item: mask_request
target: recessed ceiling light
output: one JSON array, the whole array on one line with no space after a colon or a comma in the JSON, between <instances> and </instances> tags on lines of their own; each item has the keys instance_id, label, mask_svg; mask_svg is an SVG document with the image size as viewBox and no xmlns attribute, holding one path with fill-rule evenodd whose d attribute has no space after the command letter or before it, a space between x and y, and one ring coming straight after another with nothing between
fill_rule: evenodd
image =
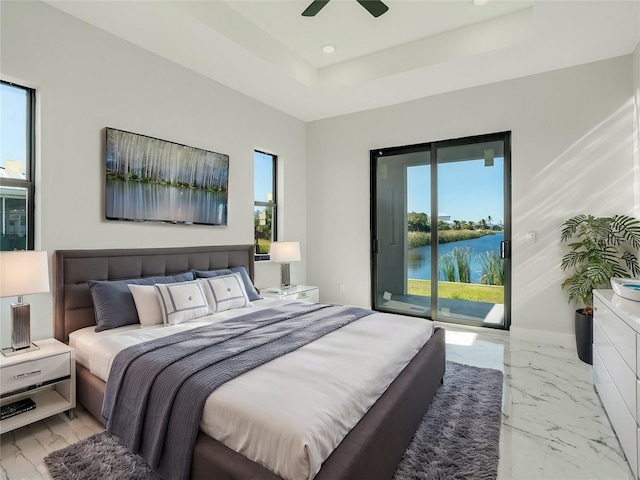
<instances>
[{"instance_id":1,"label":"recessed ceiling light","mask_svg":"<svg viewBox=\"0 0 640 480\"><path fill-rule=\"evenodd\" d=\"M481 6L486 4L490 1L488 0L473 0L474 5L479 6Z\"/></svg>"},{"instance_id":2,"label":"recessed ceiling light","mask_svg":"<svg viewBox=\"0 0 640 480\"><path fill-rule=\"evenodd\" d=\"M322 51L327 54L335 53L336 49L335 45L329 44L327 44L322 47Z\"/></svg>"}]
</instances>

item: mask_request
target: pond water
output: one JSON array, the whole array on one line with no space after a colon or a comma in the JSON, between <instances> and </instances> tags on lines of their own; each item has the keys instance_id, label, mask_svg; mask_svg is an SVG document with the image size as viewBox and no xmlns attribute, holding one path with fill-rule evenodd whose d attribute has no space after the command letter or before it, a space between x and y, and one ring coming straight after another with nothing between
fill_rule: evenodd
<instances>
[{"instance_id":1,"label":"pond water","mask_svg":"<svg viewBox=\"0 0 640 480\"><path fill-rule=\"evenodd\" d=\"M137 182L107 179L106 192L106 217L116 219L157 221L219 225L227 225L227 193L152 184Z\"/></svg>"},{"instance_id":2,"label":"pond water","mask_svg":"<svg viewBox=\"0 0 640 480\"><path fill-rule=\"evenodd\" d=\"M504 233L498 233L500 234L488 235L475 239L452 242L438 245L438 254L441 255L450 252L456 247L471 248L471 279L472 283L478 283L482 275L481 264L478 256L485 256L485 252L493 250L499 253L500 242L504 240ZM408 278L428 280L431 278L431 246L425 246L409 250L408 255ZM440 273L440 280L444 279Z\"/></svg>"}]
</instances>

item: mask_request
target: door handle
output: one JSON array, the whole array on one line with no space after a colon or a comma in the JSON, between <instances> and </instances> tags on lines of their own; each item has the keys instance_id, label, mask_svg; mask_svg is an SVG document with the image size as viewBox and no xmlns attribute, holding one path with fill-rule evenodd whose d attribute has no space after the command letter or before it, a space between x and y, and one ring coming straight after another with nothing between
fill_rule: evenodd
<instances>
[{"instance_id":1,"label":"door handle","mask_svg":"<svg viewBox=\"0 0 640 480\"><path fill-rule=\"evenodd\" d=\"M501 241L500 244L500 258L502 259L506 259L510 258L510 242L508 241Z\"/></svg>"}]
</instances>

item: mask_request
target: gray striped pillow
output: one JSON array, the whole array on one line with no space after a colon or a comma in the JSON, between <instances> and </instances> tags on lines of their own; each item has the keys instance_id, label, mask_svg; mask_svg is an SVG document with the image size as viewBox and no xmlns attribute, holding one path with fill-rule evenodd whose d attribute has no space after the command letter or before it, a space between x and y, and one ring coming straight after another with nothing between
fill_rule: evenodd
<instances>
[{"instance_id":1,"label":"gray striped pillow","mask_svg":"<svg viewBox=\"0 0 640 480\"><path fill-rule=\"evenodd\" d=\"M211 313L202 285L199 281L195 281L167 284L158 284L154 285L157 294L165 325L179 324L190 320L208 315Z\"/></svg>"}]
</instances>

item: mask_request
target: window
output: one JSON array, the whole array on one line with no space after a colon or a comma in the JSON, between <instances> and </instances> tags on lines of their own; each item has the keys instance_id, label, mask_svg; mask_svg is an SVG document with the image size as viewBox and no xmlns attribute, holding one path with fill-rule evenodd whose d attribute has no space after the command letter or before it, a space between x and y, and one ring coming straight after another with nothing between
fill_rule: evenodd
<instances>
[{"instance_id":1,"label":"window","mask_svg":"<svg viewBox=\"0 0 640 480\"><path fill-rule=\"evenodd\" d=\"M270 243L277 240L276 217L277 219L277 156L255 150L254 155L254 235L256 260L268 260Z\"/></svg>"},{"instance_id":2,"label":"window","mask_svg":"<svg viewBox=\"0 0 640 480\"><path fill-rule=\"evenodd\" d=\"M10 83L1 81L0 86L0 241L0 251L34 249L34 179L35 175L34 162L34 122L35 90Z\"/></svg>"}]
</instances>

